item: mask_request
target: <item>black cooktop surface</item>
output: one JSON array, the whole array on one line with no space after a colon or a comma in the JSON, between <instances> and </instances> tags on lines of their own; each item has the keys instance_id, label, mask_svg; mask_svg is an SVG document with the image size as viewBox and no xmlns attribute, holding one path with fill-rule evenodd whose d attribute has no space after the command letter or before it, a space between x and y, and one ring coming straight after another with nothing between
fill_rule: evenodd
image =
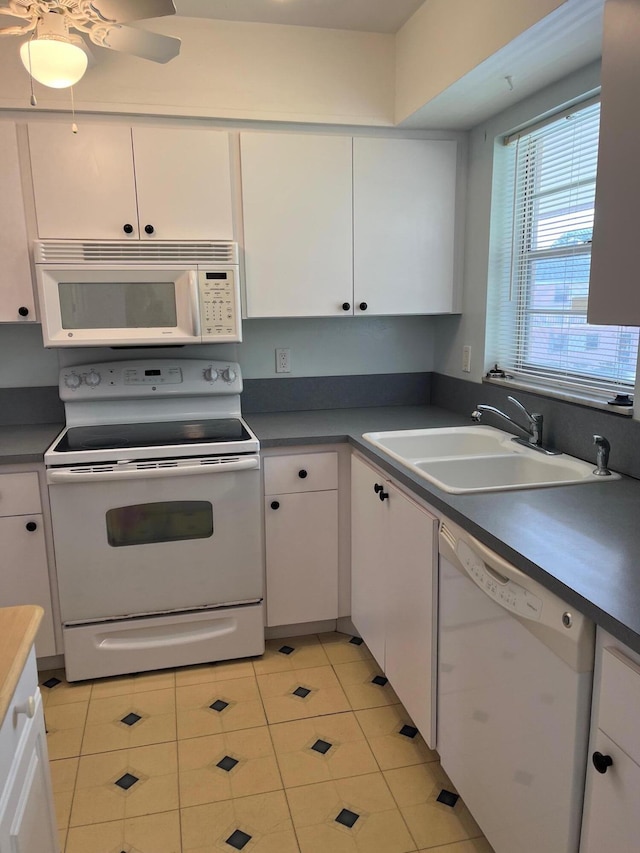
<instances>
[{"instance_id":1,"label":"black cooktop surface","mask_svg":"<svg viewBox=\"0 0 640 853\"><path fill-rule=\"evenodd\" d=\"M109 449L117 450L121 448L200 444L247 440L252 438L241 421L236 418L220 419L193 420L170 422L151 422L73 427L68 429L54 448L54 452L66 452L86 450Z\"/></svg>"}]
</instances>

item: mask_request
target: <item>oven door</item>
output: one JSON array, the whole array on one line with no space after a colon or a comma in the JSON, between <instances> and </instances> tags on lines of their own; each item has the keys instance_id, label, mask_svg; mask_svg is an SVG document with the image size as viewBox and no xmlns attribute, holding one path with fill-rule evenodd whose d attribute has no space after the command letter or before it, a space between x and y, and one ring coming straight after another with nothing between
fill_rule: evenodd
<instances>
[{"instance_id":1,"label":"oven door","mask_svg":"<svg viewBox=\"0 0 640 853\"><path fill-rule=\"evenodd\" d=\"M259 456L249 455L245 457L132 462L48 470L48 476L62 620L65 624L259 601L263 596L263 572Z\"/></svg>"}]
</instances>

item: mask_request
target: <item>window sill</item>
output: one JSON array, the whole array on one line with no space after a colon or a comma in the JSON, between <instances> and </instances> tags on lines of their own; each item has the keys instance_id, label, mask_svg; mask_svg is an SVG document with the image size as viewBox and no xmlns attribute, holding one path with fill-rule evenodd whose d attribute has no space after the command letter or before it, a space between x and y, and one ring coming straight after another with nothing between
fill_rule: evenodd
<instances>
[{"instance_id":1,"label":"window sill","mask_svg":"<svg viewBox=\"0 0 640 853\"><path fill-rule=\"evenodd\" d=\"M515 378L498 378L485 376L482 380L483 383L498 385L510 389L517 389L531 392L543 397L547 397L605 411L626 417L633 417L634 407L609 405L604 397L598 398L567 389L559 389Z\"/></svg>"}]
</instances>

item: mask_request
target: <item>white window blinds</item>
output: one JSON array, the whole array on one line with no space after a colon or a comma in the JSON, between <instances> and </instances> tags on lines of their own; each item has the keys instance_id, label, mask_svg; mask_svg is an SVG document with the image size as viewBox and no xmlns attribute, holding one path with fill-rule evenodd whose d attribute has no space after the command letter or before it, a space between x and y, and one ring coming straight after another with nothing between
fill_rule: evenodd
<instances>
[{"instance_id":1,"label":"white window blinds","mask_svg":"<svg viewBox=\"0 0 640 853\"><path fill-rule=\"evenodd\" d=\"M496 189L498 236L493 242L496 277L490 290L488 318L488 351L505 371L521 381L576 390L596 396L633 390L639 336L637 328L587 325L586 319L597 161L600 104L594 103L509 139Z\"/></svg>"}]
</instances>

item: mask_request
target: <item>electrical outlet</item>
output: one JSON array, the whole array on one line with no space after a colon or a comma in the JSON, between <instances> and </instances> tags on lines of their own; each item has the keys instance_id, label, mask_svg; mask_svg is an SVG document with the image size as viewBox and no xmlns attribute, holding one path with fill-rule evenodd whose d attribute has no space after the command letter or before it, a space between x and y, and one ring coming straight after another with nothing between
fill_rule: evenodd
<instances>
[{"instance_id":1,"label":"electrical outlet","mask_svg":"<svg viewBox=\"0 0 640 853\"><path fill-rule=\"evenodd\" d=\"M463 348L462 367L462 371L469 373L471 372L471 346L465 345Z\"/></svg>"},{"instance_id":2,"label":"electrical outlet","mask_svg":"<svg viewBox=\"0 0 640 853\"><path fill-rule=\"evenodd\" d=\"M275 352L276 362L276 373L291 373L291 357L289 348L276 348Z\"/></svg>"}]
</instances>

